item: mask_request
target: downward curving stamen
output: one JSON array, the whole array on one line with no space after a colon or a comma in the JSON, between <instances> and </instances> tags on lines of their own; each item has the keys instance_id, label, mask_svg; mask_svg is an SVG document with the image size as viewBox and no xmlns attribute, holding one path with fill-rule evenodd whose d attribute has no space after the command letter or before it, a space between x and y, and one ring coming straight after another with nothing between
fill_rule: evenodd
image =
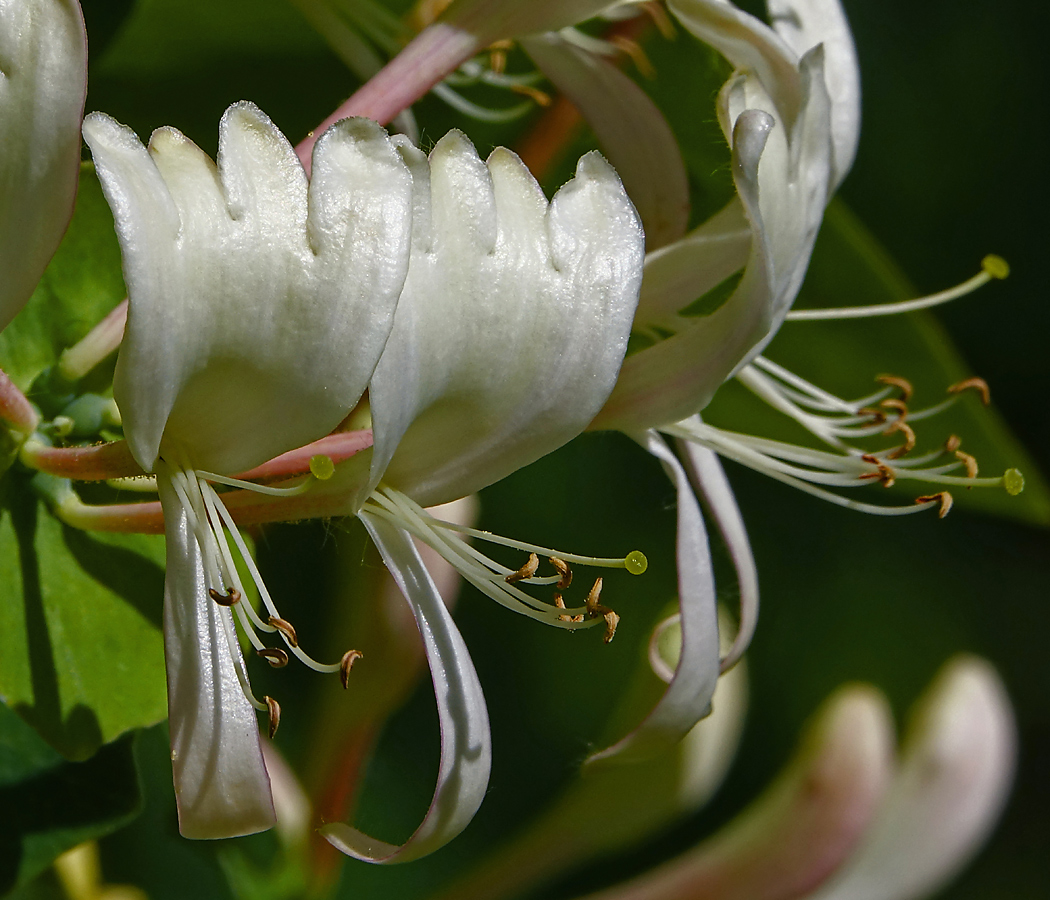
<instances>
[{"instance_id":1,"label":"downward curving stamen","mask_svg":"<svg viewBox=\"0 0 1050 900\"><path fill-rule=\"evenodd\" d=\"M600 592L600 578L592 589L593 601L577 607L566 607L562 592L573 581L570 564L610 568L622 568L636 575L643 573L647 567L645 556L638 550L622 558L600 558L571 554L518 541L437 519L405 495L387 486L381 486L365 503L365 511L394 524L429 546L453 566L462 577L496 602L528 617L569 630L606 623L606 641L611 640L619 616L597 602L596 588ZM516 570L494 561L459 535L464 535L530 553L529 561ZM521 587L553 586L558 589L549 602L532 596ZM555 572L550 575L538 574L541 556L547 558Z\"/></svg>"},{"instance_id":2,"label":"downward curving stamen","mask_svg":"<svg viewBox=\"0 0 1050 900\"><path fill-rule=\"evenodd\" d=\"M850 307L823 309L791 310L786 317L786 321L807 321L848 319L881 316L910 312L933 307L957 299L973 292L993 280L1002 280L1009 276L1009 266L1004 259L995 255L988 255L982 261L982 270L971 278L953 288L923 297L906 301L857 307Z\"/></svg>"}]
</instances>

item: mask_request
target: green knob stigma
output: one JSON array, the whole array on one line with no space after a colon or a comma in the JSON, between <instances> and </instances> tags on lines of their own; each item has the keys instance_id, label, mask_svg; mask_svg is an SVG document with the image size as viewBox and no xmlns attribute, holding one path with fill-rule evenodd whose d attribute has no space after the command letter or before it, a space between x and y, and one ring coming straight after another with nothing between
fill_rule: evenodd
<instances>
[{"instance_id":1,"label":"green knob stigma","mask_svg":"<svg viewBox=\"0 0 1050 900\"><path fill-rule=\"evenodd\" d=\"M324 455L316 455L311 457L309 466L311 474L319 480L324 481L329 479L335 474L335 465L331 457Z\"/></svg>"},{"instance_id":2,"label":"green knob stigma","mask_svg":"<svg viewBox=\"0 0 1050 900\"><path fill-rule=\"evenodd\" d=\"M1003 485L1006 490L1011 496L1015 496L1021 493L1024 488L1024 476L1017 468L1010 468L1003 474Z\"/></svg>"},{"instance_id":3,"label":"green knob stigma","mask_svg":"<svg viewBox=\"0 0 1050 900\"><path fill-rule=\"evenodd\" d=\"M624 565L628 572L634 575L641 575L647 570L648 564L646 556L640 551L634 550L626 556Z\"/></svg>"},{"instance_id":4,"label":"green knob stigma","mask_svg":"<svg viewBox=\"0 0 1050 900\"><path fill-rule=\"evenodd\" d=\"M991 254L984 257L981 265L985 273L993 278L1000 280L1006 279L1010 273L1010 267L1006 260L997 255Z\"/></svg>"}]
</instances>

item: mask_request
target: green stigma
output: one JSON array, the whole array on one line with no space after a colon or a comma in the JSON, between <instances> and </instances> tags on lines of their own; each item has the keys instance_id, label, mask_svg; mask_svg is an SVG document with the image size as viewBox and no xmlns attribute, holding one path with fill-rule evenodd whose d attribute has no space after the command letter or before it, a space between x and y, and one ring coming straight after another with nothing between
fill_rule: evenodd
<instances>
[{"instance_id":1,"label":"green stigma","mask_svg":"<svg viewBox=\"0 0 1050 900\"><path fill-rule=\"evenodd\" d=\"M634 575L640 575L647 571L648 563L646 556L640 551L634 550L625 557L624 565L628 572Z\"/></svg>"},{"instance_id":2,"label":"green stigma","mask_svg":"<svg viewBox=\"0 0 1050 900\"><path fill-rule=\"evenodd\" d=\"M311 474L319 480L324 481L329 479L335 474L335 465L331 457L324 455L316 455L311 457L309 466Z\"/></svg>"},{"instance_id":3,"label":"green stigma","mask_svg":"<svg viewBox=\"0 0 1050 900\"><path fill-rule=\"evenodd\" d=\"M1010 468L1003 474L1003 485L1006 490L1011 496L1015 496L1021 493L1024 488L1024 476L1017 468Z\"/></svg>"},{"instance_id":4,"label":"green stigma","mask_svg":"<svg viewBox=\"0 0 1050 900\"><path fill-rule=\"evenodd\" d=\"M993 278L1001 280L1006 279L1010 273L1010 267L1006 260L997 255L992 254L984 257L981 264L985 273Z\"/></svg>"}]
</instances>

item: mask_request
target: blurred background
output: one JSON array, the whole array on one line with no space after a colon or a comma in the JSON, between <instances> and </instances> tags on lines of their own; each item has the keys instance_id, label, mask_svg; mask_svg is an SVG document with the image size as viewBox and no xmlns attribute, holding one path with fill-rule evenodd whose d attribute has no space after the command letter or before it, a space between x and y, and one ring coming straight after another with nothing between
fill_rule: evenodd
<instances>
[{"instance_id":1,"label":"blurred background","mask_svg":"<svg viewBox=\"0 0 1050 900\"><path fill-rule=\"evenodd\" d=\"M562 900L614 883L698 842L757 796L790 756L803 722L844 681L871 681L889 696L899 720L945 660L961 650L986 656L999 668L1016 706L1022 741L1017 788L995 837L943 898L1042 898L1050 895L1050 669L1046 647L1050 632L1050 510L1040 476L1050 473L1050 306L1046 298L1047 71L1040 43L1050 31L1050 10L1025 0L844 0L860 55L865 94L860 155L839 196L898 267L859 264L830 234L823 239L801 304L849 305L906 282L921 294L956 284L976 271L983 254L999 253L1012 264L1012 276L909 326L862 321L800 333L789 323L767 353L817 383L855 397L869 392L874 375L888 371L911 378L928 398L944 390L943 373L961 365L990 382L995 410L1020 443L977 434L990 475L1014 464L1025 470L1030 489L1017 503L964 497L952 515L882 519L841 510L727 463L759 565L763 610L749 659L750 705L741 749L722 789L705 809L615 857L574 870L531 896ZM621 435L591 434L483 493L481 526L541 544L607 556L642 548L652 564L644 579L611 578L605 589L623 618L615 643L603 647L595 633L553 633L464 590L456 614L486 690L494 733L493 784L480 814L460 838L429 859L392 869L342 862L335 896L358 899L429 897L509 838L557 796L602 735L637 666L646 635L674 602L674 492L655 464ZM292 7L280 0L84 0L93 60L87 108L104 110L145 136L158 125L174 124L213 154L218 118L229 103L246 97L258 103L295 142L354 90L356 81ZM163 725L136 739L146 812L100 843L107 881L140 885L152 898L296 896L295 877L274 869L277 850L267 836L214 845L177 838ZM319 636L353 626L378 564L352 524L274 526L258 539L264 574L276 596L309 598L296 613L296 627ZM438 756L432 689L424 678L383 730L361 789L357 823L385 836L405 838L429 801ZM728 184L711 101L717 66L703 70L701 92L677 74L694 49L683 34L671 45L646 41L658 78L647 88L673 108L672 125L706 141L689 161L699 211ZM309 769L312 737L330 713L306 674L288 670L280 690L302 701L287 703L278 744L295 768ZM534 120L497 128L472 126L430 97L418 106L424 148L454 124L468 129L483 156L495 142L513 144ZM767 422L743 397L728 389L711 408L709 420L730 427ZM725 552L715 546L721 595L731 607L735 589ZM962 414L937 433L974 424Z\"/></svg>"}]
</instances>

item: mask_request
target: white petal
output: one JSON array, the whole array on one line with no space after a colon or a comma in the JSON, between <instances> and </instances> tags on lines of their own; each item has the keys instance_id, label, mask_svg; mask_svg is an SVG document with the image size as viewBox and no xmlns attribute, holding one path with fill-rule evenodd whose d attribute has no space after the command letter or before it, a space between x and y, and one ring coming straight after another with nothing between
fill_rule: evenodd
<instances>
[{"instance_id":1,"label":"white petal","mask_svg":"<svg viewBox=\"0 0 1050 900\"><path fill-rule=\"evenodd\" d=\"M717 454L711 450L680 440L675 443L684 458L686 468L694 484L702 494L707 506L719 529L737 574L740 610L737 632L730 646L723 651L721 667L723 672L737 663L749 645L757 624L759 605L758 572L742 516Z\"/></svg>"},{"instance_id":2,"label":"white petal","mask_svg":"<svg viewBox=\"0 0 1050 900\"><path fill-rule=\"evenodd\" d=\"M440 21L477 35L482 46L497 40L556 30L576 24L597 15L605 9L617 5L617 0L527 0L455 0L442 15Z\"/></svg>"},{"instance_id":3,"label":"white petal","mask_svg":"<svg viewBox=\"0 0 1050 900\"><path fill-rule=\"evenodd\" d=\"M608 61L575 47L552 33L522 41L522 46L547 78L574 104L594 131L603 150L617 171L642 220L649 252L679 239L685 232L689 216L689 188L686 170L677 142L663 115L644 91L630 78Z\"/></svg>"},{"instance_id":4,"label":"white petal","mask_svg":"<svg viewBox=\"0 0 1050 900\"><path fill-rule=\"evenodd\" d=\"M314 180L310 185L291 147L273 124L252 104L240 103L229 108L221 123L218 167L178 131L163 128L154 134L148 154L131 131L100 114L89 115L84 130L117 222L131 301L127 332L117 367L115 391L135 459L150 471L163 440L196 468L222 472L241 471L328 433L358 400L382 350L407 268L412 181L384 131L366 120L344 120L322 135L315 148Z\"/></svg>"},{"instance_id":5,"label":"white petal","mask_svg":"<svg viewBox=\"0 0 1050 900\"><path fill-rule=\"evenodd\" d=\"M823 44L825 57L825 79L831 103L831 122L834 145L834 159L832 191L839 185L851 167L855 158L861 123L861 90L859 66L849 25L839 0L767 0L767 7L775 30L800 58L818 44Z\"/></svg>"},{"instance_id":6,"label":"white petal","mask_svg":"<svg viewBox=\"0 0 1050 900\"><path fill-rule=\"evenodd\" d=\"M185 509L166 474L157 477L165 519L166 561L164 624L172 766L181 833L188 838L222 838L254 833L272 827L276 821L268 775L264 764L256 716L240 685L236 669L245 667L238 646L227 639L227 628L233 630L231 613L212 601L206 589L201 553Z\"/></svg>"},{"instance_id":7,"label":"white petal","mask_svg":"<svg viewBox=\"0 0 1050 900\"><path fill-rule=\"evenodd\" d=\"M0 3L0 273L0 331L5 327L30 297L58 245L72 214L80 161L80 125L86 88L87 60L86 36L80 7L76 0L10 0Z\"/></svg>"},{"instance_id":8,"label":"white petal","mask_svg":"<svg viewBox=\"0 0 1050 900\"><path fill-rule=\"evenodd\" d=\"M1016 760L1016 729L1010 703L999 677L987 662L965 656L949 663L923 697L905 742L902 764L891 791L862 847L830 885L813 895L812 900L916 900L934 893L966 864L984 842L1000 814L1010 788Z\"/></svg>"},{"instance_id":9,"label":"white petal","mask_svg":"<svg viewBox=\"0 0 1050 900\"><path fill-rule=\"evenodd\" d=\"M436 790L426 817L414 834L401 847L377 840L344 823L328 824L321 829L321 834L343 853L367 861L381 863L406 862L427 855L451 840L470 822L485 796L491 765L491 743L487 711L481 687L468 651L410 537L385 521L364 513L360 516L413 612L425 646L435 690L441 736L441 753Z\"/></svg>"},{"instance_id":10,"label":"white petal","mask_svg":"<svg viewBox=\"0 0 1050 900\"><path fill-rule=\"evenodd\" d=\"M382 479L427 506L474 492L562 445L583 430L605 401L623 357L641 277L643 235L636 214L614 172L600 156L590 153L580 161L575 178L561 189L549 206L535 180L514 154L498 148L484 164L463 135L453 131L436 145L428 164L414 148L401 144L416 179L417 200L411 265L390 338L369 389L375 443L371 484Z\"/></svg>"},{"instance_id":11,"label":"white petal","mask_svg":"<svg viewBox=\"0 0 1050 900\"><path fill-rule=\"evenodd\" d=\"M749 259L741 281L731 296L718 310L701 319L680 318L680 332L626 358L612 395L593 426L634 430L681 420L706 405L749 348L767 334L772 314L774 290L773 256L763 225L759 186L760 161L774 129L774 119L766 113L751 109L736 119L733 143L733 173L740 201L752 228ZM689 248L672 264L676 268L687 265L687 256L694 253L700 263L709 256L705 244ZM673 284L674 274L666 280Z\"/></svg>"},{"instance_id":12,"label":"white petal","mask_svg":"<svg viewBox=\"0 0 1050 900\"><path fill-rule=\"evenodd\" d=\"M800 743L796 758L770 789L726 827L698 847L628 883L589 896L589 900L723 900L730 898L793 900L803 896L846 858L862 835L889 780L892 756L892 723L885 700L873 690L861 686L843 689L825 703Z\"/></svg>"},{"instance_id":13,"label":"white petal","mask_svg":"<svg viewBox=\"0 0 1050 900\"><path fill-rule=\"evenodd\" d=\"M719 641L714 577L703 517L684 469L658 433L650 431L638 437L639 443L660 461L676 488L678 504L677 547L679 599L682 649L675 674L666 692L654 709L637 728L613 746L590 756L587 762L593 764L602 761L628 762L657 754L678 741L708 712L719 674Z\"/></svg>"}]
</instances>

